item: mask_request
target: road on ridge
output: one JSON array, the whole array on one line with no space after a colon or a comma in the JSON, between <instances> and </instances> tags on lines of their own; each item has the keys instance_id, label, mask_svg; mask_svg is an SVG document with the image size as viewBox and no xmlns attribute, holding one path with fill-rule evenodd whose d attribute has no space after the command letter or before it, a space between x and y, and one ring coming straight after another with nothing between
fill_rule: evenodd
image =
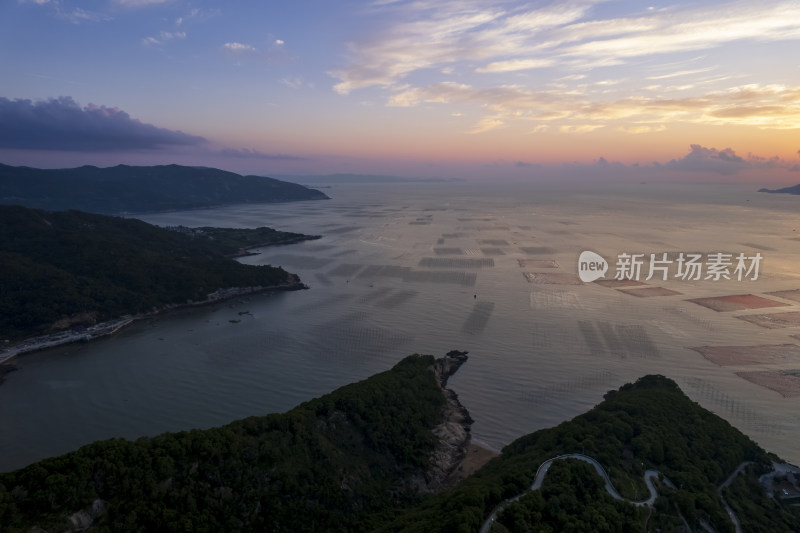
<instances>
[{"instance_id":1,"label":"road on ridge","mask_svg":"<svg viewBox=\"0 0 800 533\"><path fill-rule=\"evenodd\" d=\"M623 498L614 487L607 473L600 463L592 457L581 454L565 454L554 457L543 462L538 469L530 489L512 498L506 500L497 505L479 529L479 533L488 533L497 517L507 504L517 501L527 492L540 489L547 472L554 461L566 459L577 459L591 464L604 481L606 490L613 498L630 503L634 505L652 507L658 495L657 491L653 483L653 479L659 477L659 472L655 470L646 470L644 474L644 480L649 492L649 496L646 500L636 501ZM741 527L735 514L722 496L722 489L731 483L735 476L742 472L749 462L740 464L727 480L717 488L724 505L735 527L737 533L741 533ZM667 478L662 479L667 486L675 487Z\"/></svg>"}]
</instances>

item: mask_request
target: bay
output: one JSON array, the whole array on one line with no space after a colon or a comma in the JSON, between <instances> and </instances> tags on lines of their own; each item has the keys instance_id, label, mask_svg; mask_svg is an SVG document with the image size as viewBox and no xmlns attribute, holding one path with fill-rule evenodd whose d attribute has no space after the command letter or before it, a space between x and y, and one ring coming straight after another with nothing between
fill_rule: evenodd
<instances>
[{"instance_id":1,"label":"bay","mask_svg":"<svg viewBox=\"0 0 800 533\"><path fill-rule=\"evenodd\" d=\"M310 290L245 297L210 307L173 313L139 322L109 339L22 356L0 389L0 471L7 471L106 437L134 438L169 431L217 426L242 417L284 411L304 401L386 369L409 353L443 354L452 349L469 350L471 359L449 382L474 417L473 439L495 451L519 436L567 420L599 402L605 392L651 372L675 379L687 394L790 462L800 463L800 395L787 397L739 376L744 372L782 372L800 369L800 361L773 358L754 365L718 365L691 347L796 344L800 326L772 330L735 318L740 315L799 310L796 302L778 298L785 308L718 312L686 300L737 294L757 294L799 288L796 197L758 194L750 184L607 184L567 185L468 183L341 184L325 191L333 200L284 204L254 204L140 216L159 225L262 227L324 235L320 240L264 249L241 262L278 265L299 274ZM694 252L762 253L760 277L753 281L719 280L646 282L680 294L641 298L598 284L572 285L548 274L576 274L578 256L584 249L597 252L612 263L619 253ZM531 284L524 272L539 274Z\"/></svg>"}]
</instances>

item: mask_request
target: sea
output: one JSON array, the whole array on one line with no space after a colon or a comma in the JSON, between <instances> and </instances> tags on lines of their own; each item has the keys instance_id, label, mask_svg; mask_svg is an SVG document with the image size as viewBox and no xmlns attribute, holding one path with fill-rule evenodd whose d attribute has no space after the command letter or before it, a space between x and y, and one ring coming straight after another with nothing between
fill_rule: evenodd
<instances>
[{"instance_id":1,"label":"sea","mask_svg":"<svg viewBox=\"0 0 800 533\"><path fill-rule=\"evenodd\" d=\"M239 418L287 411L298 404L388 369L410 353L442 355L451 350L469 351L469 360L448 382L473 417L473 442L496 451L522 435L562 423L600 403L605 393L649 373L671 377L691 399L724 418L769 451L800 465L800 320L773 320L768 314L800 311L795 290L800 289L800 225L797 196L757 193L755 184L721 183L503 183L483 182L338 183L323 190L331 200L272 204L251 204L138 216L152 224L254 228L261 226L323 236L319 240L258 249L242 263L279 265L299 275L310 289L242 297L211 306L173 312L137 322L110 338L23 355L0 387L0 471L10 471L101 439L138 437L223 425ZM587 250L606 260L604 277L585 284L578 279L580 254ZM640 273L627 276L640 284L602 283L614 278L620 263L633 256L645 259ZM705 270L699 280L679 275L680 256L698 255ZM746 259L750 271L736 270L739 255Z\"/></svg>"}]
</instances>

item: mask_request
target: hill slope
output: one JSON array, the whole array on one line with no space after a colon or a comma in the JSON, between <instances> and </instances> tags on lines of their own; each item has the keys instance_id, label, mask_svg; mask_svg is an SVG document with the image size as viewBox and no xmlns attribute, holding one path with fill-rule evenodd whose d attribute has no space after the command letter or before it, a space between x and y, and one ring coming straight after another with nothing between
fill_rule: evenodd
<instances>
[{"instance_id":1,"label":"hill slope","mask_svg":"<svg viewBox=\"0 0 800 533\"><path fill-rule=\"evenodd\" d=\"M445 465L435 462L449 438L440 431L455 424L468 431L469 420L454 418L444 383L466 357L458 354L435 361L431 356L410 356L386 372L303 404L285 414L249 418L220 428L168 434L132 442L119 439L94 443L71 453L0 476L0 522L8 531L53 530L92 524L95 531L301 531L476 532L502 501L505 506L488 528L493 532L606 532L675 531L681 527L735 533L724 504L735 510L743 531L798 532L800 509L767 494L759 479L774 459L728 423L689 400L672 381L661 376L646 376L606 395L606 400L590 411L556 427L524 436L505 448L502 454L448 492L424 496L463 455L451 454ZM622 498L641 502L649 492L642 479L645 469L658 469L657 498L652 507L638 506L611 497L595 470L585 462L568 459L553 462L539 490L528 490L539 466L546 460L575 450L592 456L604 465Z\"/></svg>"},{"instance_id":2,"label":"hill slope","mask_svg":"<svg viewBox=\"0 0 800 533\"><path fill-rule=\"evenodd\" d=\"M244 265L228 257L241 248L274 240L286 242L306 237L262 228L255 230L226 230L206 228L192 232L167 230L138 220L85 213L77 211L51 212L14 206L0 206L0 335L5 340L47 332L56 321L67 319L62 328L76 322L95 322L122 315L144 312L171 304L185 304L188 300L203 301L214 291L231 287L299 285L299 280L278 267Z\"/></svg>"},{"instance_id":3,"label":"hill slope","mask_svg":"<svg viewBox=\"0 0 800 533\"><path fill-rule=\"evenodd\" d=\"M703 530L703 522L717 532L735 532L718 489L744 462L743 472L724 493L730 506L735 509L745 531L800 532L800 510L767 496L757 477L771 469L770 458L762 449L724 420L689 400L672 381L661 376L646 376L606 395L606 400L588 412L558 426L530 434L508 445L499 456L450 492L429 499L383 527L382 531L400 532L477 531L499 503L522 494L520 499L505 506L491 531L579 532L670 531L688 524L693 531ZM575 453L591 456L602 465L623 498L639 502L649 495L643 478L646 469L657 470L662 478L653 510L637 506L610 497L601 478L589 464L574 459L554 462L539 491L528 491L540 464L556 456ZM666 477L677 488L671 488L662 477Z\"/></svg>"},{"instance_id":4,"label":"hill slope","mask_svg":"<svg viewBox=\"0 0 800 533\"><path fill-rule=\"evenodd\" d=\"M385 513L418 497L420 487L427 482L438 440L432 431L444 421L446 400L441 386L465 357L440 359L436 365L432 356L412 356L403 360L392 369L303 404L286 413L244 419L220 428L176 433L131 442L120 439L94 443L64 456L42 461L12 473L0 474L0 521L3 531L28 531L37 526L49 531L61 531L95 522L92 531L364 531L372 528L369 513ZM431 368L445 370L435 375Z\"/></svg>"},{"instance_id":5,"label":"hill slope","mask_svg":"<svg viewBox=\"0 0 800 533\"><path fill-rule=\"evenodd\" d=\"M326 194L296 184L258 176L244 176L213 168L173 165L151 166L132 166L122 165L106 168L89 166L67 169L41 169L0 165L0 204L15 205L52 210L74 209L105 214L190 209L236 203L263 203L326 199Z\"/></svg>"}]
</instances>

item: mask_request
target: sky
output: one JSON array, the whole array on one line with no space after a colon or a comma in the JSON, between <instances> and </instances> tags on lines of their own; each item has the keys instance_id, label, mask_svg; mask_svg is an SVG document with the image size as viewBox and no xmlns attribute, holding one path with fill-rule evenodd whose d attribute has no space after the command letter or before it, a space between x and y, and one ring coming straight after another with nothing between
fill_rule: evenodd
<instances>
[{"instance_id":1,"label":"sky","mask_svg":"<svg viewBox=\"0 0 800 533\"><path fill-rule=\"evenodd\" d=\"M5 0L0 5L0 163L47 168L94 165L173 163L208 166L261 175L359 173L428 177L496 178L610 174L638 178L752 180L767 184L800 183L800 1L547 1L393 0L357 1L45 0Z\"/></svg>"}]
</instances>

